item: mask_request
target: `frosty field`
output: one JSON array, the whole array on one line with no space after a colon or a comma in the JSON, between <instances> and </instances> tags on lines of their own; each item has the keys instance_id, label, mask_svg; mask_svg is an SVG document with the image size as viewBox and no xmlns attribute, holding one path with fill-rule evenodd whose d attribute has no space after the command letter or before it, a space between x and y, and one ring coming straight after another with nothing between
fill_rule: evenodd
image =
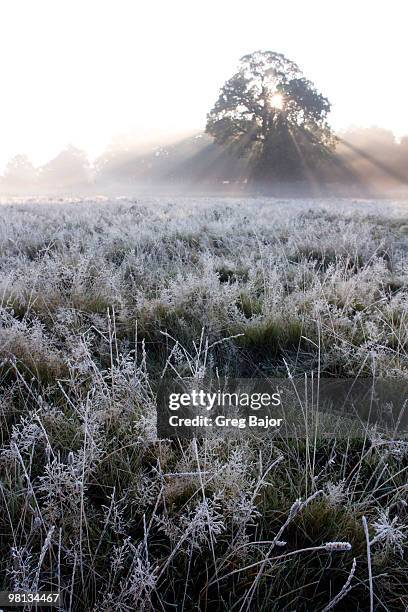
<instances>
[{"instance_id":1,"label":"frosty field","mask_svg":"<svg viewBox=\"0 0 408 612\"><path fill-rule=\"evenodd\" d=\"M362 438L279 440L219 440L173 442L156 437L155 381L166 371L199 378L210 371L231 377L298 376L312 371L321 376L351 377L366 373L399 380L408 379L408 201L335 199L187 198L3 201L0 205L0 507L0 590L60 591L64 610L269 610L408 610L408 482L408 441L386 437L369 426Z\"/></svg>"}]
</instances>

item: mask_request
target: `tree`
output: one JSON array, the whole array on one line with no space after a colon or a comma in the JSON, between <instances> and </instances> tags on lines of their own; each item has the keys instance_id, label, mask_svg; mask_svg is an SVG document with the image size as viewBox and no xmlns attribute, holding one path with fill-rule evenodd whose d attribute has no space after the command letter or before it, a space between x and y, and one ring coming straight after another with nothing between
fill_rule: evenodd
<instances>
[{"instance_id":1,"label":"tree","mask_svg":"<svg viewBox=\"0 0 408 612\"><path fill-rule=\"evenodd\" d=\"M38 176L37 171L27 156L22 154L20 154L13 157L7 164L4 175L4 183L7 188L19 191L28 191L35 188Z\"/></svg>"},{"instance_id":2,"label":"tree","mask_svg":"<svg viewBox=\"0 0 408 612\"><path fill-rule=\"evenodd\" d=\"M42 168L40 177L42 185L45 189L56 190L73 189L89 185L91 178L91 172L89 162L85 152L69 144L66 149L59 153L55 158L50 161Z\"/></svg>"},{"instance_id":3,"label":"tree","mask_svg":"<svg viewBox=\"0 0 408 612\"><path fill-rule=\"evenodd\" d=\"M301 177L318 165L321 160L330 155L335 143L335 138L327 122L330 105L329 100L319 93L311 82L305 78L297 64L289 60L282 54L259 51L241 58L238 71L223 85L218 99L207 118L206 132L213 136L217 144L230 147L239 155L247 157L253 179L271 179L288 180Z\"/></svg>"}]
</instances>

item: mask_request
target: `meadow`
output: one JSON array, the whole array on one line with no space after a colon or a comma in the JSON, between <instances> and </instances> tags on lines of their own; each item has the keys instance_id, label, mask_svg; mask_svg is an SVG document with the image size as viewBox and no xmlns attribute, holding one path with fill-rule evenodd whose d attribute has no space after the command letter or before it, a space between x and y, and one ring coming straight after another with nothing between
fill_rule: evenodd
<instances>
[{"instance_id":1,"label":"meadow","mask_svg":"<svg viewBox=\"0 0 408 612\"><path fill-rule=\"evenodd\" d=\"M408 378L408 201L400 200L165 197L5 201L0 204L0 590L60 591L62 611L166 610L393 611L408 609L408 442L368 426L362 438L322 439L312 436L296 440L241 439L168 440L157 437L155 381L168 371L197 379L212 371L232 378L298 375L313 371L321 376L351 377L366 373L403 381Z\"/></svg>"}]
</instances>

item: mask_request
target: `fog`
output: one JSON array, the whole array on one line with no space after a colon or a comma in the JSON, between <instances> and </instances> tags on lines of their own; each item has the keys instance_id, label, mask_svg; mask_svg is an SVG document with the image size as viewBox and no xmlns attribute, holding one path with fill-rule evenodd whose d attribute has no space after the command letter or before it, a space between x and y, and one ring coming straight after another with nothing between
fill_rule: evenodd
<instances>
[{"instance_id":1,"label":"fog","mask_svg":"<svg viewBox=\"0 0 408 612\"><path fill-rule=\"evenodd\" d=\"M181 0L170 3L100 2L96 0L30 3L26 0L4 0L0 7L0 50L5 60L2 66L3 93L0 112L0 193L5 196L33 194L134 193L147 190L239 192L265 190L319 193L329 191L361 193L405 189L407 166L408 117L406 112L407 84L401 76L406 50L407 6L399 2L385 6L364 0L358 3L346 0L332 4L329 12L324 1L282 3L254 0L249 11L245 0L221 3L210 0L204 6ZM257 49L275 49L299 64L305 74L332 104L329 122L340 138L334 158L316 170L306 171L296 185L258 185L249 180L248 163L221 150L203 133L207 116L224 84L235 72L240 57ZM343 132L351 122L361 127ZM112 134L122 135L107 145ZM375 124L384 128L367 128Z\"/></svg>"},{"instance_id":2,"label":"fog","mask_svg":"<svg viewBox=\"0 0 408 612\"><path fill-rule=\"evenodd\" d=\"M92 164L84 151L71 144L44 165L37 167L23 154L16 156L9 161L0 180L0 192L2 196L47 195L126 195L146 192L187 193L270 193L276 195L320 195L332 193L336 195L363 195L406 194L408 190L408 136L398 140L390 130L379 128L356 128L338 134L338 142L333 156L321 164L319 168L304 172L298 181L288 184L275 182L266 184L253 183L247 159L237 157L227 150L216 145L210 137L203 133L183 135L172 140L139 143L135 140L125 136L114 140Z\"/></svg>"}]
</instances>

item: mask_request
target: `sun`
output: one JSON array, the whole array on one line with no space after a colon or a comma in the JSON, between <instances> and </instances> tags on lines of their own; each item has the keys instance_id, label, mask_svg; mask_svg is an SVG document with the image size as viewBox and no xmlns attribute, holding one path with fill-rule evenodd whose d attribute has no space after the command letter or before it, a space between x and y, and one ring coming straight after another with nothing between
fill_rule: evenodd
<instances>
[{"instance_id":1,"label":"sun","mask_svg":"<svg viewBox=\"0 0 408 612\"><path fill-rule=\"evenodd\" d=\"M279 110L283 109L284 104L284 100L283 95L279 93L276 93L271 96L270 101L271 106L276 109L280 109Z\"/></svg>"}]
</instances>

